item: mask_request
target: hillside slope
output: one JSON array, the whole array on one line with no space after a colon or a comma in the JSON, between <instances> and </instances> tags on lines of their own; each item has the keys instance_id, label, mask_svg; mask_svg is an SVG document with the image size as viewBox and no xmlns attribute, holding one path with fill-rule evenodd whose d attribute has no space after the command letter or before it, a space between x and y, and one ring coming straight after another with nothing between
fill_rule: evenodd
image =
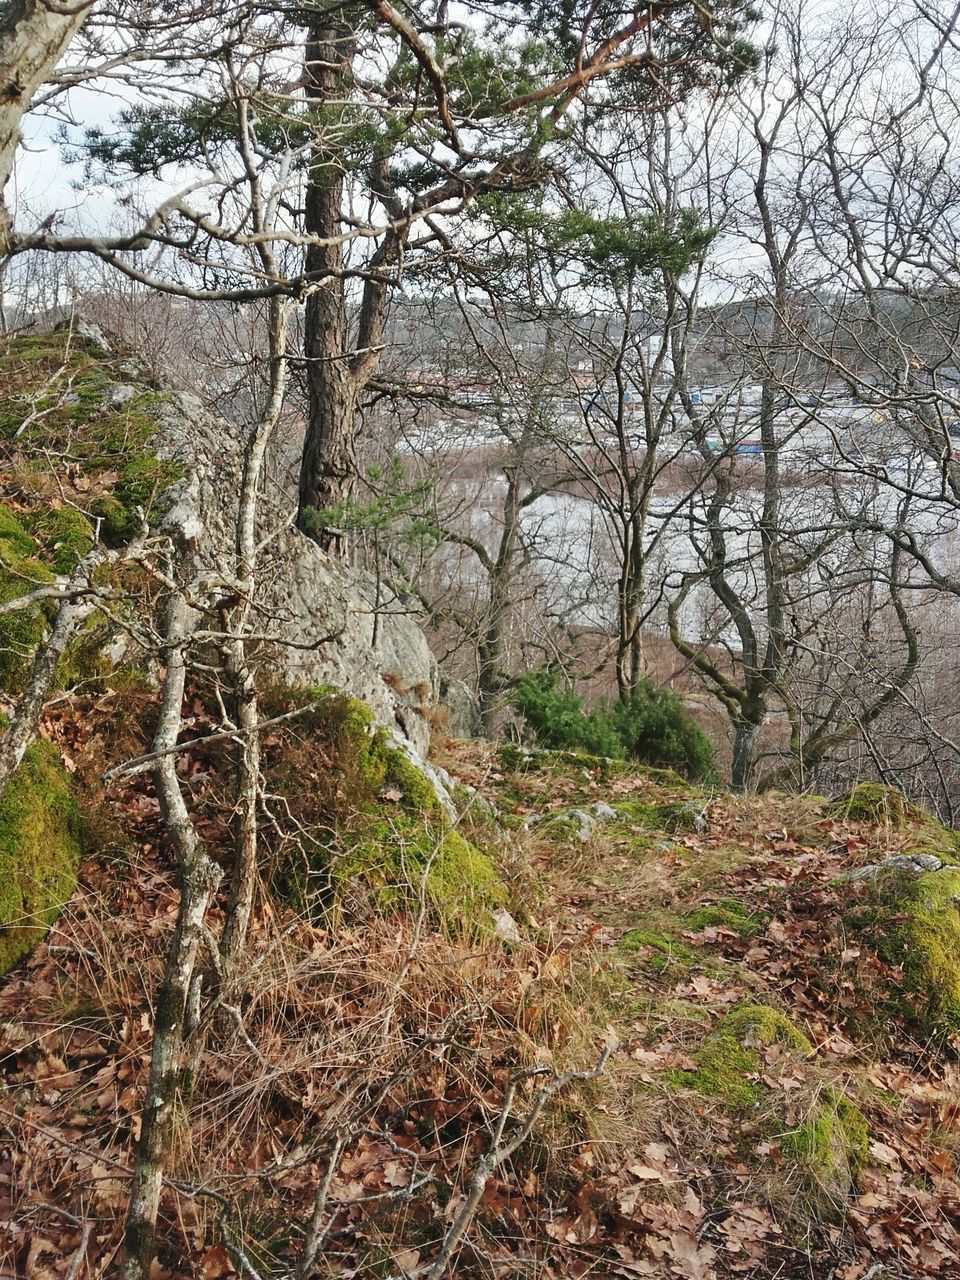
<instances>
[{"instance_id":1,"label":"hillside slope","mask_svg":"<svg viewBox=\"0 0 960 1280\"><path fill-rule=\"evenodd\" d=\"M481 1171L485 1174L452 1271L463 1276L835 1277L839 1280L955 1274L960 1247L957 1062L960 863L955 836L883 789L863 788L840 804L777 794L754 799L697 791L675 777L588 758L448 743L440 760L463 784L458 834L475 850L476 882L447 892L430 879L449 831L407 773L386 761L361 799L368 735L348 705L271 745L269 791L295 795L295 829L338 832L312 866L337 869L311 894L276 873L258 911L240 1006L206 1030L194 1077L184 1089L175 1178L167 1185L156 1276L427 1276ZM141 774L99 800L76 895L55 930L0 987L5 1140L0 1187L0 1238L17 1275L115 1275L126 1178L143 1093L156 980L176 901L149 780ZM96 766L121 731L131 751L153 695L116 692L57 708L44 727L85 788L95 788ZM228 759L200 746L183 756L196 816L210 847L222 848L230 823L219 797ZM487 1161L507 1098L502 1142L521 1134L544 1082L551 1087L528 1137L492 1169ZM298 1269L318 1202L322 1244L308 1270ZM324 786L290 791L292 779L316 776ZM288 833L277 859L305 848Z\"/></svg>"}]
</instances>

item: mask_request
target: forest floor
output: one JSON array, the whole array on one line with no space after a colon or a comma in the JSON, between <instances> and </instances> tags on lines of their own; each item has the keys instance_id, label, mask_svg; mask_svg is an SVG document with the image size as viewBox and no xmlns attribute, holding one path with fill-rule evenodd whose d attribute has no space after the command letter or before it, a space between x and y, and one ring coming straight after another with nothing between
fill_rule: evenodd
<instances>
[{"instance_id":1,"label":"forest floor","mask_svg":"<svg viewBox=\"0 0 960 1280\"><path fill-rule=\"evenodd\" d=\"M502 1277L646 1277L853 1280L957 1275L960 1268L960 1074L947 997L925 991L913 957L890 953L915 908L881 901L871 883L843 880L854 869L936 844L949 862L953 838L917 813L884 804L867 818L824 800L780 794L741 798L691 787L668 773L479 743L446 743L438 762L474 791L460 829L496 861L505 886L499 930L462 928L429 912L357 896L323 917L260 901L237 1015L197 1033L196 1077L184 1092L179 1140L164 1201L155 1278L297 1275L297 1255L326 1173L324 1248L310 1276L424 1277L486 1151L511 1080L519 1081L506 1131L513 1131L535 1100L538 1081L590 1067L612 1046L601 1074L553 1093L529 1139L491 1173L451 1275ZM98 825L75 895L57 927L0 985L0 1277L87 1279L117 1275L123 1210L148 1068L154 996L178 898L148 774L95 801ZM102 768L106 735L116 749L118 692L57 705L43 729L79 778ZM197 748L180 759L205 840L224 846L232 816L214 755ZM953 937L958 911L952 896L921 942ZM128 714L131 755L145 708ZM199 704L188 732L205 730Z\"/></svg>"}]
</instances>

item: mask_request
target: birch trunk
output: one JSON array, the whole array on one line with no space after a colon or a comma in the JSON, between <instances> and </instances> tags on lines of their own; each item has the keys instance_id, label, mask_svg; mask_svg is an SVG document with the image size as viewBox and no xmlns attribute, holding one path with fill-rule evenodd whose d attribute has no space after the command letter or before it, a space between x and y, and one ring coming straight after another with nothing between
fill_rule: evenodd
<instances>
[{"instance_id":1,"label":"birch trunk","mask_svg":"<svg viewBox=\"0 0 960 1280\"><path fill-rule=\"evenodd\" d=\"M149 1280L158 1210L180 1093L189 1088L183 1056L186 1011L195 977L197 955L203 936L205 915L221 878L221 870L200 846L181 791L173 752L182 724L182 709L186 674L185 651L191 628L191 612L181 592L174 591L169 601L166 620L167 662L160 718L154 745L162 753L155 768L155 781L165 829L176 853L180 894L178 916L156 1005L151 1063L126 1220L124 1280Z\"/></svg>"},{"instance_id":2,"label":"birch trunk","mask_svg":"<svg viewBox=\"0 0 960 1280\"><path fill-rule=\"evenodd\" d=\"M79 30L95 0L64 0L11 0L0 8L0 259L8 251L12 221L4 203L4 192L12 172L14 159L20 136L20 120L28 109L36 91L50 74Z\"/></svg>"}]
</instances>

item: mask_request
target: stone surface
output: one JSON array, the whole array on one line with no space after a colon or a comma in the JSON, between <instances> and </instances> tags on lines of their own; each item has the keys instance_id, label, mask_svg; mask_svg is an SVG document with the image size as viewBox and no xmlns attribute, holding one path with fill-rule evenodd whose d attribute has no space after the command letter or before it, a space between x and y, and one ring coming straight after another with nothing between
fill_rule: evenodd
<instances>
[{"instance_id":1,"label":"stone surface","mask_svg":"<svg viewBox=\"0 0 960 1280\"><path fill-rule=\"evenodd\" d=\"M599 824L618 819L618 812L605 802L598 802L592 805L572 807L565 810L551 811L528 820L526 824L528 828L543 822L563 822L571 824L581 842L586 843L596 830Z\"/></svg>"},{"instance_id":2,"label":"stone surface","mask_svg":"<svg viewBox=\"0 0 960 1280\"><path fill-rule=\"evenodd\" d=\"M97 324L81 317L73 316L60 321L55 327L55 332L71 331L74 337L82 339L92 350L101 355L110 356L114 355L113 347L105 331Z\"/></svg>"},{"instance_id":3,"label":"stone surface","mask_svg":"<svg viewBox=\"0 0 960 1280\"><path fill-rule=\"evenodd\" d=\"M441 695L442 703L448 714L447 731L452 738L467 740L483 736L479 708L475 693L465 681L458 679L444 679L441 686Z\"/></svg>"},{"instance_id":4,"label":"stone surface","mask_svg":"<svg viewBox=\"0 0 960 1280\"><path fill-rule=\"evenodd\" d=\"M400 606L389 592L380 592L373 577L329 557L293 526L293 515L283 494L268 488L260 508L265 515L256 606L269 660L288 682L305 686L332 685L364 701L384 724L399 731L422 757L429 746L430 728L427 715L440 699L437 664L410 608ZM185 538L194 551L197 576L223 573L230 577L243 459L243 442L237 427L209 412L199 399L182 391L165 391L150 407L158 425L150 446L159 458L175 463L184 474L170 492L170 504L160 526ZM114 402L124 396L122 381L109 389L106 396Z\"/></svg>"},{"instance_id":5,"label":"stone surface","mask_svg":"<svg viewBox=\"0 0 960 1280\"><path fill-rule=\"evenodd\" d=\"M874 880L887 871L894 870L904 871L919 876L929 872L941 870L946 864L935 855L922 853L907 855L894 855L877 863L867 865L847 874L844 879L855 882L859 881Z\"/></svg>"},{"instance_id":6,"label":"stone surface","mask_svg":"<svg viewBox=\"0 0 960 1280\"><path fill-rule=\"evenodd\" d=\"M516 945L522 941L518 926L513 916L503 907L492 910L492 914L496 936L502 940Z\"/></svg>"}]
</instances>

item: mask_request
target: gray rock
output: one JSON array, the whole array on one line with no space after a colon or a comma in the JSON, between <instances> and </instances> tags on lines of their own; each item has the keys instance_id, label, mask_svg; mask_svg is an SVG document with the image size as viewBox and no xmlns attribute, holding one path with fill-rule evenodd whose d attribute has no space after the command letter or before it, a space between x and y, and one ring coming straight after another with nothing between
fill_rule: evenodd
<instances>
[{"instance_id":1,"label":"gray rock","mask_svg":"<svg viewBox=\"0 0 960 1280\"><path fill-rule=\"evenodd\" d=\"M894 855L878 863L870 864L847 874L841 878L853 882L874 880L886 872L892 870L904 871L918 876L927 873L941 870L946 864L939 858L934 855L920 853L909 855Z\"/></svg>"},{"instance_id":2,"label":"gray rock","mask_svg":"<svg viewBox=\"0 0 960 1280\"><path fill-rule=\"evenodd\" d=\"M55 332L71 331L75 338L81 339L100 355L114 355L114 350L105 331L98 325L81 317L72 317L60 321L55 327Z\"/></svg>"},{"instance_id":3,"label":"gray rock","mask_svg":"<svg viewBox=\"0 0 960 1280\"><path fill-rule=\"evenodd\" d=\"M504 941L515 944L520 943L522 940L517 923L510 913L504 908L496 908L492 912L496 936Z\"/></svg>"},{"instance_id":4,"label":"gray rock","mask_svg":"<svg viewBox=\"0 0 960 1280\"><path fill-rule=\"evenodd\" d=\"M444 679L441 684L441 701L448 714L447 732L453 739L471 739L483 736L478 700L475 693L465 681L457 679Z\"/></svg>"},{"instance_id":5,"label":"gray rock","mask_svg":"<svg viewBox=\"0 0 960 1280\"><path fill-rule=\"evenodd\" d=\"M583 807L578 806L565 810L553 811L530 818L525 822L528 829L543 823L560 821L570 823L576 828L578 837L583 844L590 839L599 824L617 819L619 815L612 807L604 802L599 802Z\"/></svg>"},{"instance_id":6,"label":"gray rock","mask_svg":"<svg viewBox=\"0 0 960 1280\"><path fill-rule=\"evenodd\" d=\"M137 388L127 383L114 383L105 391L103 402L105 407L111 409L119 409L136 397L138 393Z\"/></svg>"},{"instance_id":7,"label":"gray rock","mask_svg":"<svg viewBox=\"0 0 960 1280\"><path fill-rule=\"evenodd\" d=\"M418 625L416 612L402 606L370 576L326 555L316 544L294 528L286 496L269 488L261 501L264 514L256 604L270 663L290 684L310 687L330 684L367 703L380 721L406 739L420 757L426 755L431 731L428 714L439 698L438 666ZM243 440L239 428L209 412L197 397L175 390L150 404L158 426L149 446L158 456L177 465L184 475L168 492L169 504L160 526L192 547L198 579L231 576L235 527L243 458ZM438 793L444 786L437 774Z\"/></svg>"}]
</instances>

